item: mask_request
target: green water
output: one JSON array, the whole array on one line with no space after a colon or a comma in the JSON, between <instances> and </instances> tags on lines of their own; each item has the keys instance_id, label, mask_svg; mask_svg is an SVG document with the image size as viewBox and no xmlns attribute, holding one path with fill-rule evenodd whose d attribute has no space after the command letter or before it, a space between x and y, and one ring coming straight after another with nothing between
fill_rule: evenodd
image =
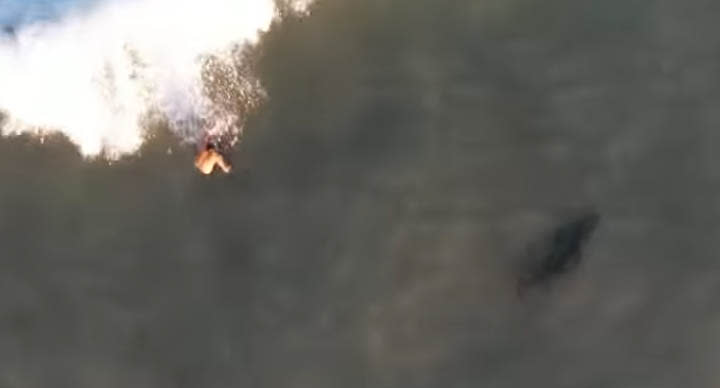
<instances>
[{"instance_id":1,"label":"green water","mask_svg":"<svg viewBox=\"0 0 720 388\"><path fill-rule=\"evenodd\" d=\"M718 152L718 6L711 1L429 0L321 0L310 18L283 23L265 37L257 65L270 99L250 120L243 143L231 154L237 172L231 176L201 177L192 170L192 151L161 131L138 156L115 163L82 160L63 139L4 138L0 142L0 315L0 385L12 387L538 387L716 387L717 319L720 173ZM577 269L519 299L514 286L537 241L575 211L594 208L602 217Z\"/></svg>"}]
</instances>

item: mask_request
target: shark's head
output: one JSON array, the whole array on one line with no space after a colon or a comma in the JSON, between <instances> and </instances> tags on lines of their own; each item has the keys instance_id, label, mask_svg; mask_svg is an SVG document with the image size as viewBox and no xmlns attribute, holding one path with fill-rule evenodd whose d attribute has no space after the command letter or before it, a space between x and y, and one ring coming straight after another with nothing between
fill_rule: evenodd
<instances>
[{"instance_id":1,"label":"shark's head","mask_svg":"<svg viewBox=\"0 0 720 388\"><path fill-rule=\"evenodd\" d=\"M600 219L600 215L596 212L590 212L580 217L574 222L579 231L581 235L585 238L589 237L594 231L599 223Z\"/></svg>"}]
</instances>

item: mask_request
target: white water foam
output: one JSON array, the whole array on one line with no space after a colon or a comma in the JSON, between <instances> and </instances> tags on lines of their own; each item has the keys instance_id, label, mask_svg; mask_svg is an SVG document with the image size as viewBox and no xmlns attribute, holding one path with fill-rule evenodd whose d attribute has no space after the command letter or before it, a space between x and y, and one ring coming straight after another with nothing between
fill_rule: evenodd
<instances>
[{"instance_id":1,"label":"white water foam","mask_svg":"<svg viewBox=\"0 0 720 388\"><path fill-rule=\"evenodd\" d=\"M3 133L62 131L87 156L103 155L113 158L136 151L144 141L146 124L158 119L168 122L172 130L186 140L195 140L207 134L235 139L241 134L244 115L263 99L262 87L243 64L243 47L252 47L278 16L278 8L273 0L118 0L104 3L86 12L66 15L59 21L25 25L0 38L0 109L8 118L1 129ZM290 5L299 12L308 12L309 0L295 0Z\"/></svg>"}]
</instances>

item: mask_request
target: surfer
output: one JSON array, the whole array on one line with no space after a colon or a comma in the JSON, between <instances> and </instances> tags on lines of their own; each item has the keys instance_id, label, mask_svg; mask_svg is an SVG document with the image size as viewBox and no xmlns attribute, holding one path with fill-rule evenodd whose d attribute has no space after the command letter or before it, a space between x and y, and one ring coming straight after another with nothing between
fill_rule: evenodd
<instances>
[{"instance_id":1,"label":"surfer","mask_svg":"<svg viewBox=\"0 0 720 388\"><path fill-rule=\"evenodd\" d=\"M204 148L195 158L195 166L202 174L209 175L214 171L216 164L223 172L228 173L231 171L231 165L220 152L217 151L215 146L211 141L206 141Z\"/></svg>"}]
</instances>

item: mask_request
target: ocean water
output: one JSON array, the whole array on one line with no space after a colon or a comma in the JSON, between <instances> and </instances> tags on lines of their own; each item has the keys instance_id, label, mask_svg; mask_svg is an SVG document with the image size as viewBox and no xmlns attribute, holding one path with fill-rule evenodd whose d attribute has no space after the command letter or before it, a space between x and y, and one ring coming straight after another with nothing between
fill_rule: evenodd
<instances>
[{"instance_id":1,"label":"ocean water","mask_svg":"<svg viewBox=\"0 0 720 388\"><path fill-rule=\"evenodd\" d=\"M81 12L89 9L93 6L99 4L101 0L2 0L0 3L0 24L6 26L19 26L27 23L52 21L73 12Z\"/></svg>"},{"instance_id":2,"label":"ocean water","mask_svg":"<svg viewBox=\"0 0 720 388\"><path fill-rule=\"evenodd\" d=\"M75 144L59 134L40 139L25 133L0 139L0 387L314 387L432 388L439 387L716 387L720 326L720 267L716 258L720 248L720 116L718 3L706 0L454 0L325 0L316 2L310 15L277 22L259 41L252 66L268 98L248 118L241 142L229 152L234 174L202 177L193 170L194 149L164 124L134 153L114 161L84 158ZM570 218L591 210L600 216L575 268L518 296L517 281L543 258L543 243Z\"/></svg>"}]
</instances>

